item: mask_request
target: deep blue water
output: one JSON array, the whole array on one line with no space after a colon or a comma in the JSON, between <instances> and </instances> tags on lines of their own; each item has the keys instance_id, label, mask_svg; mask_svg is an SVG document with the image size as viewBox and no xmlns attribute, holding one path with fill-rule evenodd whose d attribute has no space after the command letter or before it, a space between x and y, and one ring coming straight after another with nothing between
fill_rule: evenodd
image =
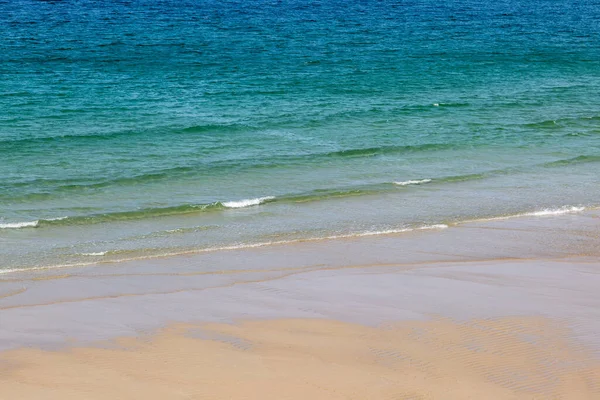
<instances>
[{"instance_id":1,"label":"deep blue water","mask_svg":"<svg viewBox=\"0 0 600 400\"><path fill-rule=\"evenodd\" d=\"M600 1L515 0L492 2L466 1L111 1L10 1L0 1L0 267L5 269L114 260L250 244L400 230L488 217L599 206L600 199Z\"/></svg>"}]
</instances>

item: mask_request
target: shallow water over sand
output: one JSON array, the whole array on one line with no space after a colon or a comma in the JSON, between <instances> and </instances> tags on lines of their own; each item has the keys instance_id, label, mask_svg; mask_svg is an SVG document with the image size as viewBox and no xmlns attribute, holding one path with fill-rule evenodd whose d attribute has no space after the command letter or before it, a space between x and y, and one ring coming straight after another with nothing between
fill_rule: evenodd
<instances>
[{"instance_id":1,"label":"shallow water over sand","mask_svg":"<svg viewBox=\"0 0 600 400\"><path fill-rule=\"evenodd\" d=\"M593 0L574 5L543 0L495 2L462 2L329 1L325 3L244 1L142 1L124 2L15 0L0 2L0 75L0 269L94 263L222 247L417 228L478 218L599 205L600 117L597 107L600 87L600 9Z\"/></svg>"}]
</instances>

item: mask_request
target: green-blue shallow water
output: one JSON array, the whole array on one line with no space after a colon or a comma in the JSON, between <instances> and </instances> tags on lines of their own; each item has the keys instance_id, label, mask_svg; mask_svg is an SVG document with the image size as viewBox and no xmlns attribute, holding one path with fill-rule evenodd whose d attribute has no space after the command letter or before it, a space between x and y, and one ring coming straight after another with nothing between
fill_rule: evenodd
<instances>
[{"instance_id":1,"label":"green-blue shallow water","mask_svg":"<svg viewBox=\"0 0 600 400\"><path fill-rule=\"evenodd\" d=\"M206 1L194 0L68 1L0 0L0 270L90 263L244 245L404 230L482 218L528 213L569 212L600 205L600 1L510 0L495 2L463 1Z\"/></svg>"}]
</instances>

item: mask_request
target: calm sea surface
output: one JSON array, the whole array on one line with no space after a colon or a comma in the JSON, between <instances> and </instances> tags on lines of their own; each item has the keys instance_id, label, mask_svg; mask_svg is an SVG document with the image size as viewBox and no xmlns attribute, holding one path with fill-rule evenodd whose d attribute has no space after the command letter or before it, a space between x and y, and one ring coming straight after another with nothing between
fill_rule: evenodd
<instances>
[{"instance_id":1,"label":"calm sea surface","mask_svg":"<svg viewBox=\"0 0 600 400\"><path fill-rule=\"evenodd\" d=\"M465 220L534 213L540 216L600 206L600 1L517 0L495 1L299 1L220 1L204 0L58 1L0 0L0 270L90 263L230 247L338 236L366 235L426 227L438 228Z\"/></svg>"}]
</instances>

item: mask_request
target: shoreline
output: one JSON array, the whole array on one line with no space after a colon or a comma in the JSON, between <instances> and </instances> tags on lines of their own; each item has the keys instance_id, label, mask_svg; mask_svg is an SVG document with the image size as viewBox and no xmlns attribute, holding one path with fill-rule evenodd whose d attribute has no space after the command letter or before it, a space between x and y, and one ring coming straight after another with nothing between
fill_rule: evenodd
<instances>
[{"instance_id":1,"label":"shoreline","mask_svg":"<svg viewBox=\"0 0 600 400\"><path fill-rule=\"evenodd\" d=\"M600 211L592 210L581 213L472 222L439 230L298 243L74 268L12 273L0 275L0 390L35 399L48 378L64 379L55 391L57 398L76 398L92 387L99 397L114 394L97 369L146 371L127 376L117 387L126 398L134 397L128 389L144 393L144 386L170 398L187 398L171 390L187 388L189 395L202 393L214 399L225 396L259 398L265 394L243 378L258 372L256 379L279 393L296 393L324 398L375 395L412 392L413 398L439 398L449 389L448 399L492 393L486 398L511 399L557 394L569 399L592 398L600 391L593 383L600 374L600 297L596 291L600 284ZM398 340L382 357L371 352L391 337ZM241 393L218 388L210 382L240 382ZM335 381L319 380L337 368L341 369ZM205 356L222 366L214 371L202 361ZM211 377L208 382L189 378L189 374ZM277 364L279 369L254 369L265 364ZM557 365L540 363L542 359L561 360ZM357 364L347 358L353 354L365 362ZM386 376L388 381L372 380L372 376ZM228 366L251 363L230 371ZM421 377L406 384L406 376ZM407 359L400 355L417 348ZM290 342L281 343L277 337L288 337ZM98 367L92 360L107 360ZM167 370L158 368L161 362L167 363ZM148 366L135 363L147 358ZM325 361L314 366L315 357ZM65 376L75 381L67 386Z\"/></svg>"},{"instance_id":2,"label":"shoreline","mask_svg":"<svg viewBox=\"0 0 600 400\"><path fill-rule=\"evenodd\" d=\"M0 269L0 277L5 274L51 270L56 269L89 267L106 264L137 262L142 262L146 260L163 259L207 253L233 251L267 247L271 246L290 245L313 242L326 242L334 240L355 239L366 237L416 233L420 231L439 230L473 224L518 219L539 217L543 218L585 213L590 214L600 214L600 207L564 206L556 208L548 208L535 211L513 214L462 220L457 222L444 222L412 227L390 229L379 231L370 231L345 233L334 235L252 243L244 243L231 245L185 250L160 254L143 255L135 257L116 259L104 259L114 251L109 250L87 253L80 253L79 256L100 257L92 261L59 265Z\"/></svg>"}]
</instances>

